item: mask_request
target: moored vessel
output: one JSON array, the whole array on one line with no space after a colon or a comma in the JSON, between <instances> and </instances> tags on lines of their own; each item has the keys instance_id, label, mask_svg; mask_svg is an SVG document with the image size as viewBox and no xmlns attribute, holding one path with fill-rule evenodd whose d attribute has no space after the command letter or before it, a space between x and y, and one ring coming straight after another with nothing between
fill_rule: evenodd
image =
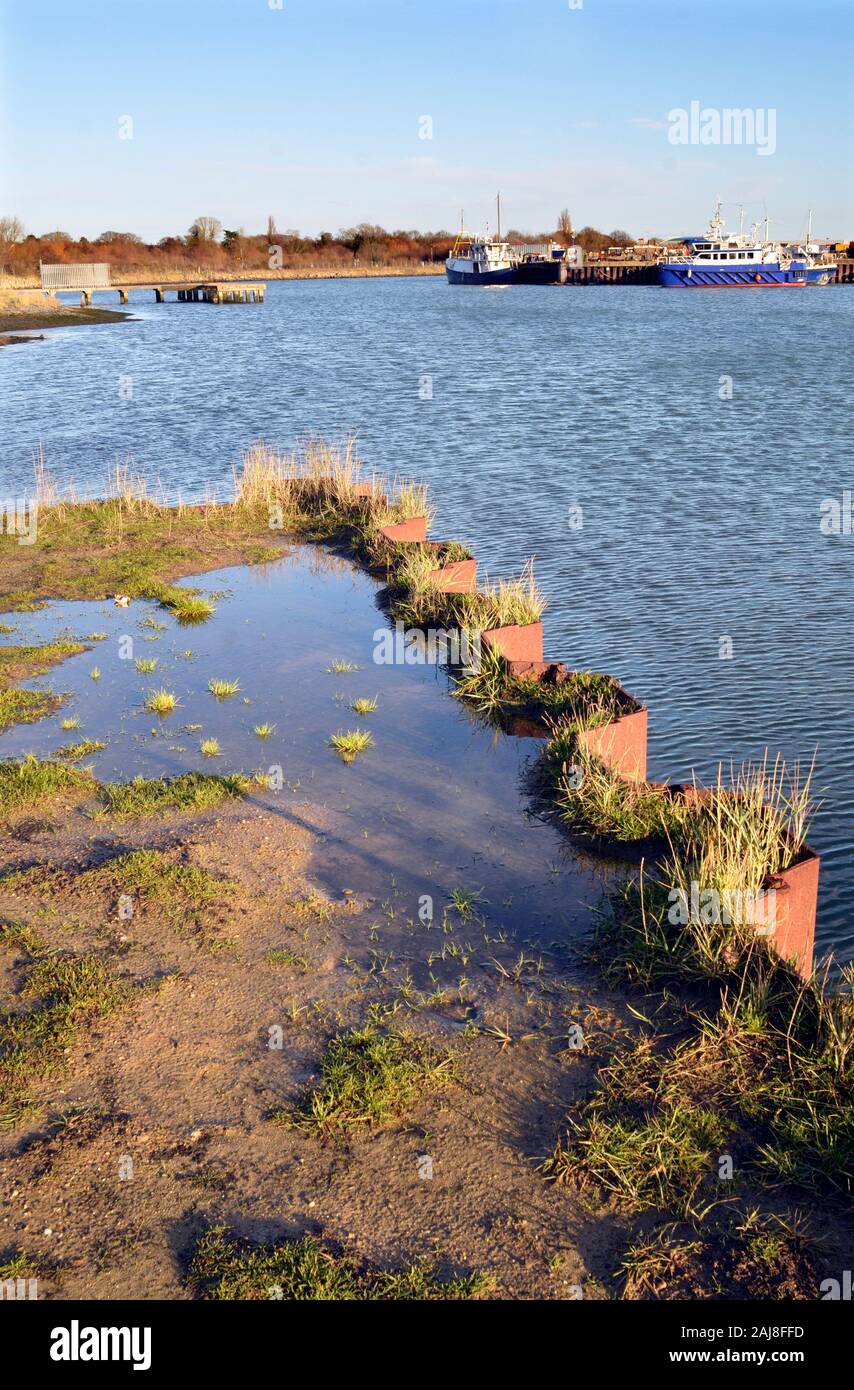
<instances>
[{"instance_id":1,"label":"moored vessel","mask_svg":"<svg viewBox=\"0 0 854 1390\"><path fill-rule=\"evenodd\" d=\"M726 234L718 203L704 238L686 238L687 252L669 252L657 269L659 283L665 287L701 288L726 287L758 288L763 287L799 287L828 284L835 276L837 264L822 256L818 247L811 242L808 234L805 244L791 247L768 239L766 218L764 238L758 239L756 224L746 237L741 226L738 234Z\"/></svg>"},{"instance_id":2,"label":"moored vessel","mask_svg":"<svg viewBox=\"0 0 854 1390\"><path fill-rule=\"evenodd\" d=\"M500 236L500 198L497 202L497 236L474 237L460 228L453 247L445 263L448 282L455 285L559 284L564 282L566 274L566 262L558 247L546 254L542 252L527 253L521 252Z\"/></svg>"}]
</instances>

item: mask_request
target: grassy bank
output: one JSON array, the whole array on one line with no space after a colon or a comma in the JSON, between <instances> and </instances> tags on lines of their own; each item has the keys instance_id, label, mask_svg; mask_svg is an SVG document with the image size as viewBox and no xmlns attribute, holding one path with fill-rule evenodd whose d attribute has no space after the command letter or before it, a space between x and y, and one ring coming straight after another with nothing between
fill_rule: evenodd
<instances>
[{"instance_id":1,"label":"grassy bank","mask_svg":"<svg viewBox=\"0 0 854 1390\"><path fill-rule=\"evenodd\" d=\"M123 321L129 317L128 313L92 307L84 308L64 304L54 297L41 294L27 294L0 289L0 334L8 334L26 330L40 330L49 328Z\"/></svg>"},{"instance_id":2,"label":"grassy bank","mask_svg":"<svg viewBox=\"0 0 854 1390\"><path fill-rule=\"evenodd\" d=\"M550 1132L535 1154L551 1182L540 1186L564 1215L615 1204L620 1230L600 1267L625 1297L669 1296L674 1287L717 1298L734 1287L758 1297L814 1296L822 1256L800 1216L819 1226L837 1223L854 1186L854 1014L850 978L801 980L745 922L684 919L673 911L696 880L720 894L753 894L801 853L811 813L810 783L775 762L725 776L701 793L626 782L586 752L578 737L639 708L609 675L576 671L557 684L511 675L501 658L487 651L478 671L458 674L456 693L482 719L529 716L550 730L539 768L539 794L569 830L655 850L600 918L585 956L600 978L584 997L584 1045L575 1056L562 1042L577 1022L579 978L515 952L481 913L475 890L462 886L436 923L397 922L394 906L367 909L351 934L342 902L340 932L305 892L281 904L280 869L267 844L288 829L264 814L260 838L235 861L232 840L256 782L236 774L99 784L84 768L32 759L0 764L0 795L9 845L38 834L69 807L78 838L64 848L67 877L46 881L17 862L5 883L21 921L56 924L57 902L74 923L94 910L95 936L163 971L174 950L199 989L195 952L205 951L207 999L235 1014L234 1056L242 1058L271 1025L284 1032L272 1061L254 1074L265 1103L251 1141L269 1173L298 1172L307 1155L315 1186L300 1175L296 1207L324 1190L343 1147L364 1155L363 1182L376 1157L385 1183L400 1157L393 1138L416 1127L422 1145L477 1094L476 1123L455 1133L460 1150L492 1125L491 1111L511 1069L531 1132L541 1105ZM318 541L387 578L388 612L411 623L469 630L540 620L544 605L530 569L467 594L444 594L430 576L438 563L466 558L465 546L390 545L381 528L431 511L425 490L409 480L366 476L352 448L315 442L290 455L259 445L248 451L228 502L169 506L124 471L98 501L61 496L42 472L37 545L0 537L0 609L29 609L55 597L101 599L116 593L161 604L180 624L211 620L212 602L176 579L222 565L274 559L292 537ZM205 1298L255 1297L278 1269L290 1289L348 1289L340 1297L385 1296L382 1252L339 1255L324 1242L216 1229L188 1259L189 1288ZM459 1274L425 1276L404 1254L395 1269L413 1297L443 1297ZM224 1144L222 1162L194 1169L194 1183L213 1193L227 1191L238 1151ZM31 662L48 660L42 649L9 647L5 661L11 693ZM197 1068L199 1003L192 996L183 1007L188 1073ZM132 928L109 934L105 906L128 896L135 904ZM343 1191L332 1224L368 1226ZM505 1178L501 1203L541 1200ZM228 920L229 936L212 938L205 925L216 909ZM222 1060L212 1067L212 1095L226 1094ZM356 756L355 731L340 733L341 757ZM85 860L96 826L100 862ZM247 865L265 884L253 898ZM535 1037L536 1065L520 1060ZM157 1037L180 1027L158 1018ZM400 1209L415 1203L404 1184Z\"/></svg>"}]
</instances>

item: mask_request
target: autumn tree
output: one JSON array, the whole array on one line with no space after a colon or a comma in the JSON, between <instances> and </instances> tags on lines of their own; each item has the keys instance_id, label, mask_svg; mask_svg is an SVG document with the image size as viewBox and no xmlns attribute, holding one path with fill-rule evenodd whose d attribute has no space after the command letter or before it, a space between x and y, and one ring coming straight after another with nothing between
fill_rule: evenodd
<instances>
[{"instance_id":1,"label":"autumn tree","mask_svg":"<svg viewBox=\"0 0 854 1390\"><path fill-rule=\"evenodd\" d=\"M571 217L568 209L564 208L559 215L557 232L556 233L556 240L565 248L570 246L574 239L574 235Z\"/></svg>"},{"instance_id":2,"label":"autumn tree","mask_svg":"<svg viewBox=\"0 0 854 1390\"><path fill-rule=\"evenodd\" d=\"M0 251L4 251L24 239L24 228L22 222L15 216L0 216Z\"/></svg>"},{"instance_id":3,"label":"autumn tree","mask_svg":"<svg viewBox=\"0 0 854 1390\"><path fill-rule=\"evenodd\" d=\"M237 258L242 266L245 260L246 246L245 228L235 230L225 229L223 233L223 245L226 251Z\"/></svg>"},{"instance_id":4,"label":"autumn tree","mask_svg":"<svg viewBox=\"0 0 854 1390\"><path fill-rule=\"evenodd\" d=\"M207 216L200 216L195 219L188 232L188 236L191 241L210 243L218 241L222 231L222 225L218 218Z\"/></svg>"}]
</instances>

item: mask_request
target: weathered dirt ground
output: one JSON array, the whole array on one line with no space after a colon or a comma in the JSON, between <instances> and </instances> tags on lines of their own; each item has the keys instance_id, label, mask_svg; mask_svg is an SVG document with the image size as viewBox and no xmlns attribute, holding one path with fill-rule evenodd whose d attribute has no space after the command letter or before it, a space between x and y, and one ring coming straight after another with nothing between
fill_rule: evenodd
<instances>
[{"instance_id":1,"label":"weathered dirt ground","mask_svg":"<svg viewBox=\"0 0 854 1390\"><path fill-rule=\"evenodd\" d=\"M2 840L4 868L40 865L26 881L0 885L0 917L30 924L40 939L75 952L94 952L140 988L131 1003L108 1017L71 1049L66 1065L29 1089L39 1109L0 1135L0 1252L25 1251L39 1268L42 1298L187 1298L182 1281L193 1240L211 1223L223 1221L242 1235L265 1240L312 1231L384 1268L434 1253L449 1270L486 1270L504 1298L544 1298L613 1296L610 1274L625 1243L624 1222L593 1199L543 1180L537 1162L551 1149L568 1104L591 1084L597 1034L614 1024L622 1007L548 957L538 958L496 938L497 926L449 910L447 928L420 923L416 903L356 901L343 889L335 900L318 896L310 872L323 827L305 804L299 828L260 804L238 803L209 816L116 825L92 821L74 804L10 823ZM273 1125L267 1115L299 1098L332 1034L366 1021L373 1005L401 1025L454 1049L457 1082L419 1100L410 1112L383 1130L343 1142ZM119 918L115 893L87 883L83 868L140 847L165 849L176 859L235 881L207 911L203 932L150 905L136 902L131 920ZM9 951L0 1005L7 1010L15 998L20 960ZM290 950L306 964L271 963L270 950ZM585 1030L585 1049L566 1047L574 1023ZM275 1024L282 1027L282 1050L268 1046ZM425 1156L432 1160L432 1179L418 1173Z\"/></svg>"}]
</instances>

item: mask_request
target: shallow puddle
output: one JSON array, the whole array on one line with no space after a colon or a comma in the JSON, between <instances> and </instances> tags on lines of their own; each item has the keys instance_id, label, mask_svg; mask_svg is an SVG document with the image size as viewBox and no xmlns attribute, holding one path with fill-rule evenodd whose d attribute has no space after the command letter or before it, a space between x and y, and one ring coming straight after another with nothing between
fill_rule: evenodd
<instances>
[{"instance_id":1,"label":"shallow puddle","mask_svg":"<svg viewBox=\"0 0 854 1390\"><path fill-rule=\"evenodd\" d=\"M273 565L223 569L188 582L216 597L216 614L204 624L184 627L154 603L135 601L125 610L106 602L56 602L40 612L7 616L16 629L4 642L44 642L65 634L81 640L100 633L87 650L27 686L69 693L58 714L33 725L17 726L0 736L0 756L53 756L58 748L90 738L107 746L84 760L102 780L175 775L186 770L280 772L281 788L251 795L283 817L314 823L308 807L319 808L326 830L312 870L322 888L337 895L346 889L387 904L401 917L414 916L428 897L437 918L455 887L479 894L493 924L500 923L524 937L554 944L587 929L610 872L609 865L579 853L553 827L527 814L523 778L540 745L534 739L506 737L481 726L448 693L447 676L435 666L379 664L374 659L386 621L377 606L378 583L319 548L299 545ZM356 728L370 730L375 745L347 766L327 744L332 733ZM176 711L163 719L144 708L147 694L162 687L178 696ZM239 681L239 692L219 700L208 689L209 680ZM360 716L349 709L352 700L377 697L377 712ZM220 755L205 757L200 743L215 738ZM158 663L151 674L137 671L139 660ZM79 729L63 730L60 721L78 717ZM273 724L271 737L259 738L254 728ZM358 669L335 672L333 663L347 663Z\"/></svg>"}]
</instances>

